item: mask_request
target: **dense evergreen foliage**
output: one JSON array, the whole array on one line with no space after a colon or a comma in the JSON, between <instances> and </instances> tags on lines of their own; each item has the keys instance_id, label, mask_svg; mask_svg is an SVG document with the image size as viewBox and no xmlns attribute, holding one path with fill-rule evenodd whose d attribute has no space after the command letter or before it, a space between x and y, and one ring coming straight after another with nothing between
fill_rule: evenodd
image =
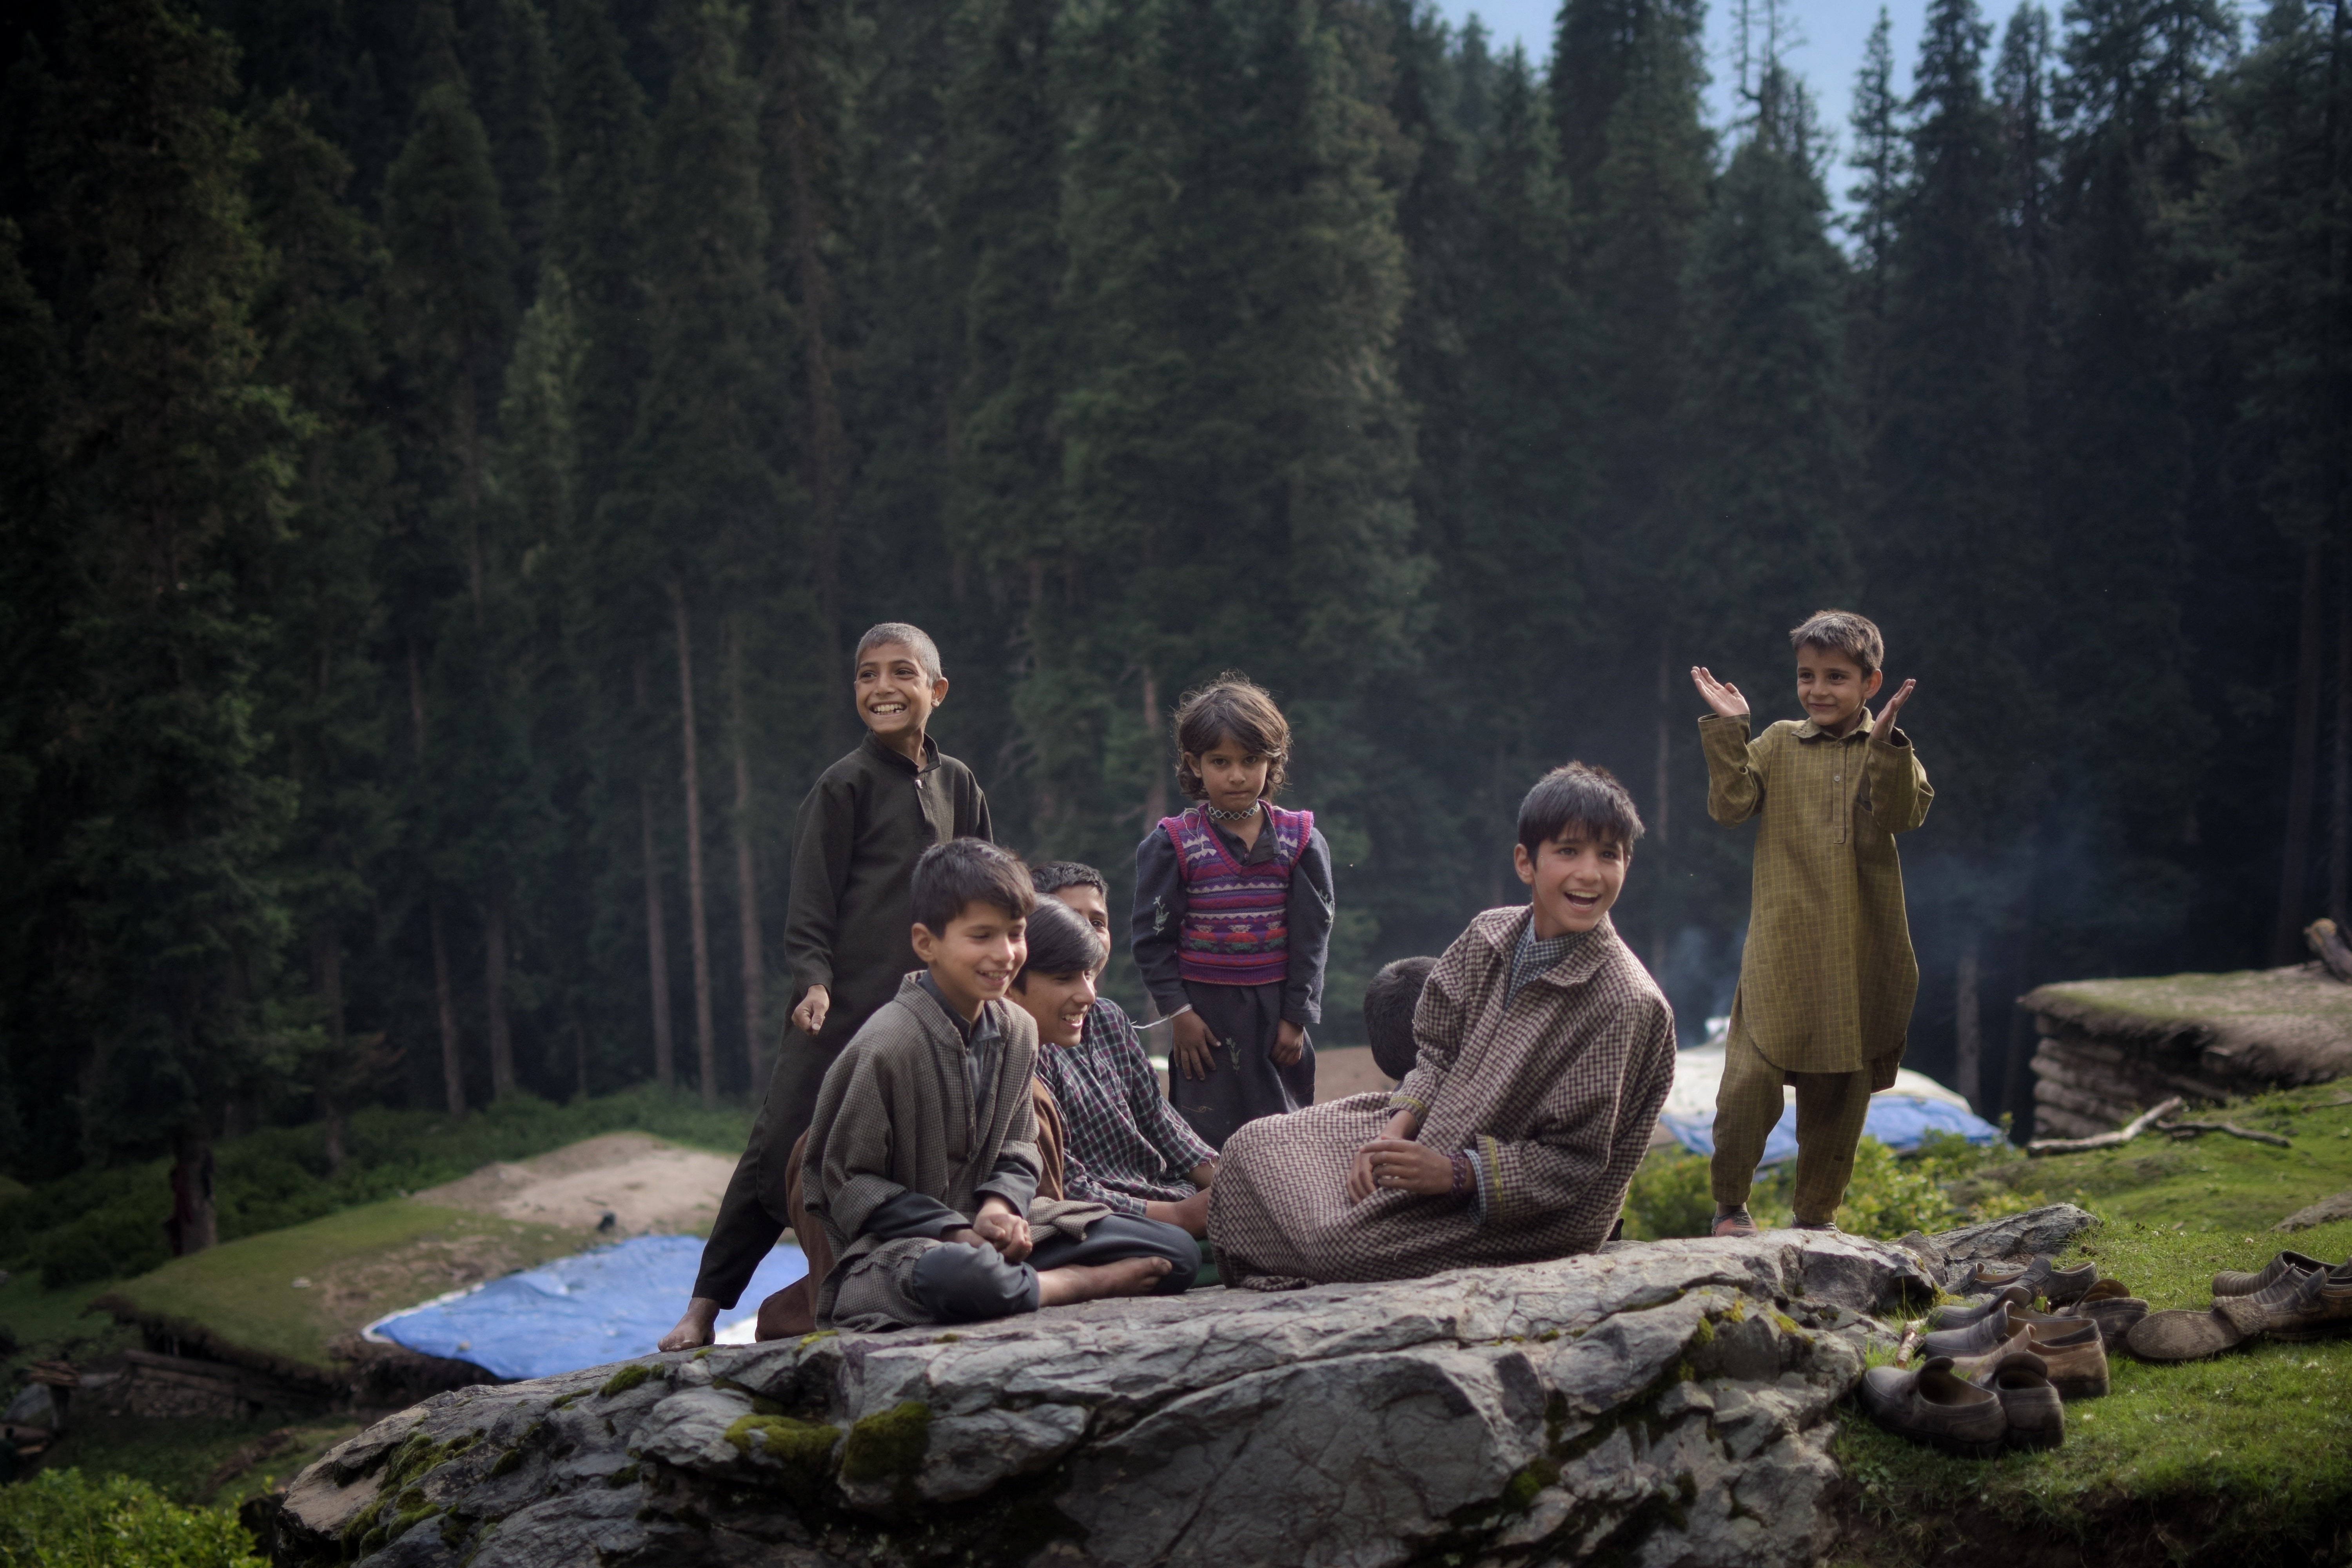
<instances>
[{"instance_id":1,"label":"dense evergreen foliage","mask_svg":"<svg viewBox=\"0 0 2352 1568\"><path fill-rule=\"evenodd\" d=\"M956 685L936 733L977 770L1014 847L1124 868L1171 793L1165 714L1186 687L1234 666L1274 686L1297 725L1297 786L1339 856L1330 1036L1349 1037L1362 978L1510 895L1509 817L1539 769L1575 754L1618 771L1653 819L1620 919L1693 1029L1727 1004L1745 908L1746 838L1706 823L1687 666L1737 679L1768 720L1791 711L1784 628L1831 602L1877 616L1940 799L1905 852L1926 979L1913 1055L1997 1110L2027 1098L2011 996L2059 975L2279 963L2352 875L2352 45L2334 7L2281 0L2246 26L2212 0L2073 0L2062 16L1933 0L1912 71L1874 35L1841 155L1781 60L1778 9L1746 5L1730 124L1704 123L1700 0L1566 0L1548 67L1445 26L1420 0L69 0L11 30L0 142L0 1164L30 1179L170 1157L201 1188L214 1138L315 1119L340 1169L353 1113L683 1083L709 1101L756 1082L789 1001L774 947L798 797L854 737L845 654L866 623L907 617L935 632Z\"/></svg>"}]
</instances>

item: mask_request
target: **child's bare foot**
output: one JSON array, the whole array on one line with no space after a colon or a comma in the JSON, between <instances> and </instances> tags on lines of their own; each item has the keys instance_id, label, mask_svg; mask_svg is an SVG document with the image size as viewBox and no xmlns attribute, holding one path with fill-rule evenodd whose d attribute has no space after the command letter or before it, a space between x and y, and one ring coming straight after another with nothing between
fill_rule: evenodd
<instances>
[{"instance_id":1,"label":"child's bare foot","mask_svg":"<svg viewBox=\"0 0 2352 1568\"><path fill-rule=\"evenodd\" d=\"M688 1309L677 1325L658 1342L658 1350L668 1352L694 1349L711 1344L714 1340L715 1320L721 1307L715 1300L697 1297L690 1300Z\"/></svg>"},{"instance_id":2,"label":"child's bare foot","mask_svg":"<svg viewBox=\"0 0 2352 1568\"><path fill-rule=\"evenodd\" d=\"M1101 1265L1071 1265L1040 1272L1041 1306L1062 1305L1098 1299L1147 1294L1168 1274L1172 1265L1163 1258L1139 1258Z\"/></svg>"}]
</instances>

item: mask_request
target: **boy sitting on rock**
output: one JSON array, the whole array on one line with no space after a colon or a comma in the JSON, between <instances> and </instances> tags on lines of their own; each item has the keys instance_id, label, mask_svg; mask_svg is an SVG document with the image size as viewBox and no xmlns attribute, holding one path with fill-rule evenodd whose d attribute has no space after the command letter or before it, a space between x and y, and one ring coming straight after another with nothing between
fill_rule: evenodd
<instances>
[{"instance_id":1,"label":"boy sitting on rock","mask_svg":"<svg viewBox=\"0 0 2352 1568\"><path fill-rule=\"evenodd\" d=\"M1362 1094L1245 1124L1227 1142L1211 1194L1210 1237L1226 1282L1267 1290L1314 1283L1412 1278L1465 1266L1538 1261L1596 1249L1610 1233L1672 1081L1676 1041L1670 1005L1608 920L1643 828L1630 795L1606 771L1572 763L1542 778L1521 804L1515 860L1531 903L1480 914L1430 971L1413 1016L1418 1058L1393 1095Z\"/></svg>"},{"instance_id":2,"label":"boy sitting on rock","mask_svg":"<svg viewBox=\"0 0 2352 1568\"><path fill-rule=\"evenodd\" d=\"M959 839L926 851L912 875L913 948L925 965L857 1031L823 1080L802 1170L806 1213L824 1226L836 1261L816 1293L818 1323L856 1331L989 1319L1101 1297L1181 1292L1192 1284L1200 1261L1196 1243L1174 1226L1114 1214L1099 1204L1036 1198L1040 1169L1031 1087L1039 1042L1033 1018L1004 997L1027 960L1025 923L1036 902L1025 868L1011 854L977 839Z\"/></svg>"}]
</instances>

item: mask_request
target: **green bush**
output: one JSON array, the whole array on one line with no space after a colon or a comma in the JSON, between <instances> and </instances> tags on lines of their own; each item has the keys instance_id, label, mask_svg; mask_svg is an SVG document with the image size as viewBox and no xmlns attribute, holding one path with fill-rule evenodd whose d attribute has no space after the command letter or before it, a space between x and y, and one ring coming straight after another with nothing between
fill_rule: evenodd
<instances>
[{"instance_id":1,"label":"green bush","mask_svg":"<svg viewBox=\"0 0 2352 1568\"><path fill-rule=\"evenodd\" d=\"M90 1480L73 1468L42 1473L29 1480L0 1488L0 1562L33 1568L266 1568L249 1536L227 1511L182 1507L170 1502L145 1483L120 1476Z\"/></svg>"},{"instance_id":2,"label":"green bush","mask_svg":"<svg viewBox=\"0 0 2352 1568\"><path fill-rule=\"evenodd\" d=\"M1646 1158L1632 1181L1625 1205L1626 1236L1633 1239L1658 1239L1707 1236L1714 1213L1707 1156L1661 1149Z\"/></svg>"}]
</instances>

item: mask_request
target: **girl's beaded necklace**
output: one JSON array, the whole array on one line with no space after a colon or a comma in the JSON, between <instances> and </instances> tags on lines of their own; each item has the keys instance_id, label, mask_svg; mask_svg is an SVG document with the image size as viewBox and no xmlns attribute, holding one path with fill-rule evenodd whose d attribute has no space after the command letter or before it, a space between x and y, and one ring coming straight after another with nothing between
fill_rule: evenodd
<instances>
[{"instance_id":1,"label":"girl's beaded necklace","mask_svg":"<svg viewBox=\"0 0 2352 1568\"><path fill-rule=\"evenodd\" d=\"M1263 803L1254 801L1248 807L1236 810L1226 810L1204 802L1203 808L1211 820L1222 823L1235 823L1246 821L1257 815Z\"/></svg>"}]
</instances>

